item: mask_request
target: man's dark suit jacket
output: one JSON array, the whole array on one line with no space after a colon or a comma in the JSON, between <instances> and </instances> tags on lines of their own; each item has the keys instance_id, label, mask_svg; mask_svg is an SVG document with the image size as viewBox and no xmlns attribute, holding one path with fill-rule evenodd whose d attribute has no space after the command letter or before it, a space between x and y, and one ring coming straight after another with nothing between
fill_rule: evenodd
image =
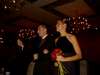
<instances>
[{"instance_id":1,"label":"man's dark suit jacket","mask_svg":"<svg viewBox=\"0 0 100 75\"><path fill-rule=\"evenodd\" d=\"M50 57L50 53L51 53L54 47L54 41L51 36L47 36L45 39L41 39L38 47L38 51L39 57L36 63L36 65L35 70L33 74L36 75L53 75L52 73L53 71L52 70L53 66L52 68L52 62ZM44 54L43 50L46 49L48 50L48 54Z\"/></svg>"}]
</instances>

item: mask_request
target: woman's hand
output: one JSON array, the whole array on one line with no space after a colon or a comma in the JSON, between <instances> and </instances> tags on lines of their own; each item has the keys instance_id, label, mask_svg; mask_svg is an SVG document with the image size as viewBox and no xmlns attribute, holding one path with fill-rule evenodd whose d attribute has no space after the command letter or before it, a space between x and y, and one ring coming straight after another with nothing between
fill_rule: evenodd
<instances>
[{"instance_id":1,"label":"woman's hand","mask_svg":"<svg viewBox=\"0 0 100 75\"><path fill-rule=\"evenodd\" d=\"M59 61L65 61L64 57L62 55L58 55L60 56L57 56L56 60Z\"/></svg>"}]
</instances>

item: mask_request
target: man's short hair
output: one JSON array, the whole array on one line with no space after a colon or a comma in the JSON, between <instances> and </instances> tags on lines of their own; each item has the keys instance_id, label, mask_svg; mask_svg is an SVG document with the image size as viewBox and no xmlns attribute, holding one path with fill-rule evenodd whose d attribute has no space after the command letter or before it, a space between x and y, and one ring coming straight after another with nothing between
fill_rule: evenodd
<instances>
[{"instance_id":1,"label":"man's short hair","mask_svg":"<svg viewBox=\"0 0 100 75\"><path fill-rule=\"evenodd\" d=\"M50 27L49 26L44 24L41 24L37 27L41 26L42 26L42 27L47 29L47 33L51 32L50 31Z\"/></svg>"}]
</instances>

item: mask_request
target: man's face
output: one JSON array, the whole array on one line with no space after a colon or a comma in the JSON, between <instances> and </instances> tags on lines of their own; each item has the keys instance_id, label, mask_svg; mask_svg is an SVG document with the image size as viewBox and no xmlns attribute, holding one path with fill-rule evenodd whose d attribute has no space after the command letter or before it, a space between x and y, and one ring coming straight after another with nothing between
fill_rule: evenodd
<instances>
[{"instance_id":1,"label":"man's face","mask_svg":"<svg viewBox=\"0 0 100 75\"><path fill-rule=\"evenodd\" d=\"M37 32L40 37L44 37L42 36L46 35L47 31L47 29L41 25L38 27L38 31Z\"/></svg>"}]
</instances>

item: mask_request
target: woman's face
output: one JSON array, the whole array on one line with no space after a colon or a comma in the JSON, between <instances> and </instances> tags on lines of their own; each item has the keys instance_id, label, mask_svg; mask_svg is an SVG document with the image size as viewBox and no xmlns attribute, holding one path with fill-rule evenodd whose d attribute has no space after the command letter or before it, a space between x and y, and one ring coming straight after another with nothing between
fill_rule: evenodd
<instances>
[{"instance_id":1,"label":"woman's face","mask_svg":"<svg viewBox=\"0 0 100 75\"><path fill-rule=\"evenodd\" d=\"M58 20L56 26L56 31L59 32L66 31L66 27L65 23L64 23L60 20Z\"/></svg>"}]
</instances>

